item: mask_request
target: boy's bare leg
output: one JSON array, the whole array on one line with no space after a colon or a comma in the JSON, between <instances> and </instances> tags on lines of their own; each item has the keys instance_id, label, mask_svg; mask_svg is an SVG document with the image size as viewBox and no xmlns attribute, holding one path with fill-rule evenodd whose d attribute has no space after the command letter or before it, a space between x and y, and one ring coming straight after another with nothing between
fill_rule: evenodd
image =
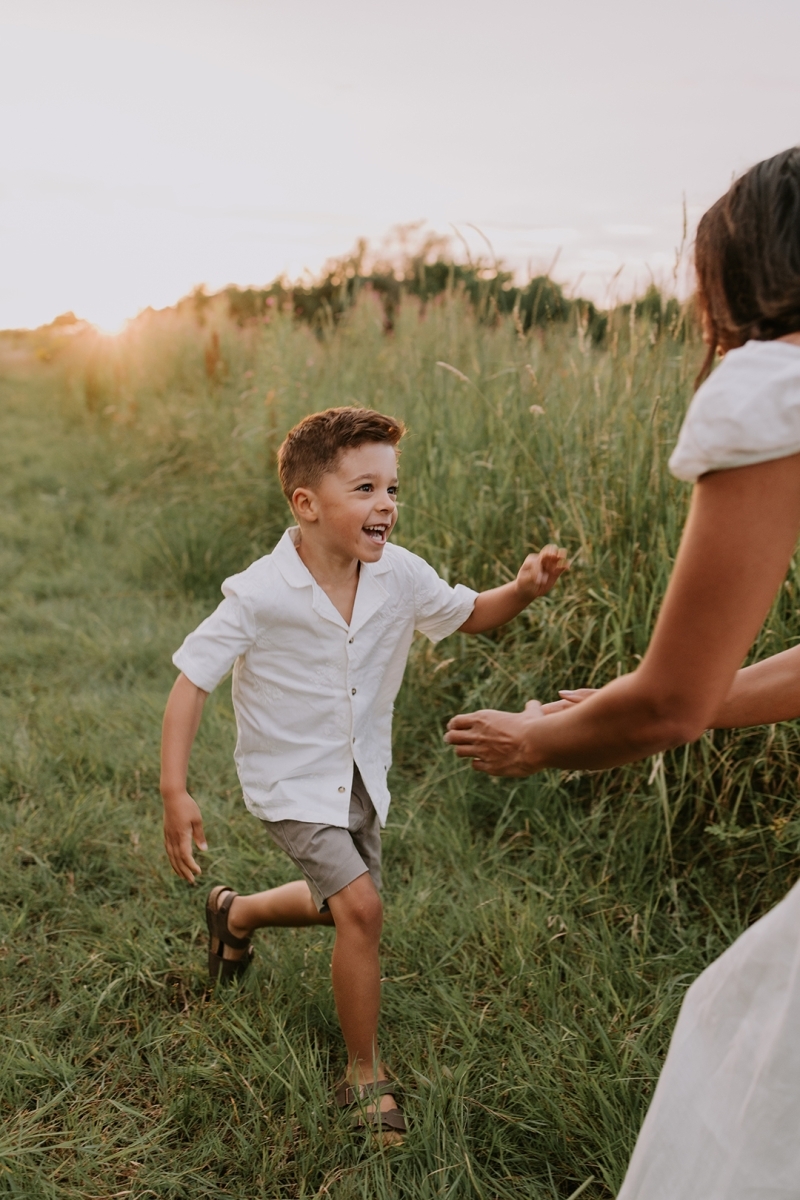
<instances>
[{"instance_id":1,"label":"boy's bare leg","mask_svg":"<svg viewBox=\"0 0 800 1200\"><path fill-rule=\"evenodd\" d=\"M299 927L313 925L333 925L333 917L329 912L319 913L305 880L299 880L252 895L236 895L228 914L228 927L234 936L246 937L257 928L271 927ZM222 889L215 889L210 898L213 906L215 892Z\"/></svg>"},{"instance_id":2,"label":"boy's bare leg","mask_svg":"<svg viewBox=\"0 0 800 1200\"><path fill-rule=\"evenodd\" d=\"M379 1056L377 1031L380 1002L380 980L379 949L383 915L380 897L369 874L365 873L327 900L336 925L336 938L332 959L332 983L337 1010L348 1053L348 1078L352 1084L372 1082L386 1074ZM379 1098L380 1110L387 1111L396 1107L396 1101L390 1093Z\"/></svg>"},{"instance_id":3,"label":"boy's bare leg","mask_svg":"<svg viewBox=\"0 0 800 1200\"><path fill-rule=\"evenodd\" d=\"M330 913L320 913L317 909L305 879L247 896L236 895L228 910L228 929L235 938L248 938L255 929L265 927L299 927L318 924L333 925L333 919ZM221 948L222 958L237 961L246 951L225 944ZM216 886L209 895L208 902L212 911L216 910L220 894L228 889L223 886Z\"/></svg>"},{"instance_id":4,"label":"boy's bare leg","mask_svg":"<svg viewBox=\"0 0 800 1200\"><path fill-rule=\"evenodd\" d=\"M332 983L337 1010L348 1053L348 1078L352 1084L373 1081L383 1075L384 1068L378 1056L377 1030L380 1001L379 945L382 926L382 904L371 877L365 873L328 899L330 912L320 914L304 879L256 894L236 897L228 913L228 928L235 937L247 937L258 927L294 927L336 924L336 937L332 960ZM394 1097L388 1093L380 1098L380 1109L388 1110L397 1106ZM223 951L226 957L240 957L241 953L226 946ZM210 898L213 906L215 894L222 888L213 890Z\"/></svg>"}]
</instances>

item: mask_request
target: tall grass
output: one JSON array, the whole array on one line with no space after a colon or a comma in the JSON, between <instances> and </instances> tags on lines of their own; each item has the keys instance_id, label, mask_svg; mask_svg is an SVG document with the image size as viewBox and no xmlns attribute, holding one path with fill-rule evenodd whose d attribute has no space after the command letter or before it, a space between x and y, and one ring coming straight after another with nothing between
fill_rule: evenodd
<instances>
[{"instance_id":1,"label":"tall grass","mask_svg":"<svg viewBox=\"0 0 800 1200\"><path fill-rule=\"evenodd\" d=\"M796 874L800 823L794 726L705 736L694 746L609 774L549 772L529 781L496 781L473 774L442 745L441 730L451 713L484 704L513 708L569 684L601 683L634 666L646 645L677 547L689 493L665 468L690 391L700 349L644 321L612 320L604 345L595 347L580 326L522 335L512 319L487 327L456 293L424 313L405 300L387 337L381 310L367 294L330 335L318 336L280 314L258 328L199 327L185 314L149 316L115 340L76 336L48 363L8 372L0 384L2 684L0 688L0 831L5 859L0 980L4 1018L0 1192L27 1197L441 1197L516 1198L611 1197L620 1183L685 988L700 969L786 890ZM357 401L403 416L410 430L401 459L401 514L396 536L451 580L486 588L510 577L529 548L557 539L569 548L574 567L555 592L493 636L415 642L396 713L392 808L386 833L383 1047L402 1084L412 1132L392 1153L350 1135L328 1102L344 1058L328 982L329 930L279 931L259 937L257 965L239 992L213 999L204 994L202 895L171 876L160 843L157 762L160 714L173 676L169 654L216 601L220 580L274 545L289 517L274 476L274 449L302 413ZM192 785L205 814L210 844L202 879L249 890L285 881L293 873L243 809L232 764L233 716L225 685L210 699L193 760ZM771 652L797 640L797 573L794 565L754 653ZM212 369L207 352L212 331L220 341Z\"/></svg>"}]
</instances>

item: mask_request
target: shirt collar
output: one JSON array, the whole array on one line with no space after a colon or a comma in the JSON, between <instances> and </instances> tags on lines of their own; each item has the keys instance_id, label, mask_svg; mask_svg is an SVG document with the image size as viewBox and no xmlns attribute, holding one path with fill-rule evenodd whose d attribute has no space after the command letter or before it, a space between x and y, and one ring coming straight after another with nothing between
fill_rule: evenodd
<instances>
[{"instance_id":1,"label":"shirt collar","mask_svg":"<svg viewBox=\"0 0 800 1200\"><path fill-rule=\"evenodd\" d=\"M286 583L293 588L312 587L314 594L312 605L319 615L355 632L380 608L387 598L389 593L376 577L391 570L385 551L381 559L375 563L361 563L360 573L353 614L349 627L316 582L297 552L296 543L300 528L294 526L288 528L272 552L272 557Z\"/></svg>"},{"instance_id":2,"label":"shirt collar","mask_svg":"<svg viewBox=\"0 0 800 1200\"><path fill-rule=\"evenodd\" d=\"M274 548L271 555L285 580L290 586L297 587L313 586L314 579L296 550L296 543L299 537L299 527L293 526L286 529L280 540ZM385 553L377 563L361 563L361 574L380 575L390 571L391 567Z\"/></svg>"},{"instance_id":3,"label":"shirt collar","mask_svg":"<svg viewBox=\"0 0 800 1200\"><path fill-rule=\"evenodd\" d=\"M314 582L313 578L297 552L295 544L299 534L299 529L296 525L286 530L272 552L271 556L284 579L291 586L297 588L313 586Z\"/></svg>"}]
</instances>

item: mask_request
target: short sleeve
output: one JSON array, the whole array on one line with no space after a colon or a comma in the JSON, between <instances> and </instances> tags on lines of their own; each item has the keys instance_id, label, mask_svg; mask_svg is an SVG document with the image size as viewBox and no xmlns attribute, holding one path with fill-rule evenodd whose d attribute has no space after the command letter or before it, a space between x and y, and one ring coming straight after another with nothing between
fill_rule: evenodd
<instances>
[{"instance_id":1,"label":"short sleeve","mask_svg":"<svg viewBox=\"0 0 800 1200\"><path fill-rule=\"evenodd\" d=\"M478 593L460 584L452 587L438 575L434 568L417 556L411 556L413 561L414 579L415 627L435 643L441 640L459 628L471 616Z\"/></svg>"},{"instance_id":2,"label":"short sleeve","mask_svg":"<svg viewBox=\"0 0 800 1200\"><path fill-rule=\"evenodd\" d=\"M730 469L790 456L800 451L800 347L788 342L752 342L729 352L721 364L698 390L691 403L669 464L671 472L678 478L692 483L709 471Z\"/></svg>"},{"instance_id":3,"label":"short sleeve","mask_svg":"<svg viewBox=\"0 0 800 1200\"><path fill-rule=\"evenodd\" d=\"M246 652L255 642L255 624L251 605L238 593L236 576L223 582L222 588L225 598L213 613L200 624L185 640L172 659L175 666L196 686L207 692L213 691L230 670L238 657Z\"/></svg>"}]
</instances>

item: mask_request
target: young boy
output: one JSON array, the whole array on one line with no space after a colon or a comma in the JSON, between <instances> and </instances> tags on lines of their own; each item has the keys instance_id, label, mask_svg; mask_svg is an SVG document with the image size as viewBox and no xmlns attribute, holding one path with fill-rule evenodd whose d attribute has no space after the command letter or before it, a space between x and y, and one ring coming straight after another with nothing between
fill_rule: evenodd
<instances>
[{"instance_id":1,"label":"young boy","mask_svg":"<svg viewBox=\"0 0 800 1200\"><path fill-rule=\"evenodd\" d=\"M385 823L390 799L385 780L391 760L391 715L415 629L436 642L453 632L479 633L506 623L551 588L566 567L565 554L552 545L526 558L514 582L480 594L460 585L452 589L424 560L388 541L397 518L397 447L405 429L400 421L363 408L336 408L304 418L286 437L278 456L281 483L297 524L286 531L274 551L223 583L224 602L185 641L172 660L181 672L170 694L164 718L161 785L167 854L175 871L191 883L200 872L191 844L207 849L199 808L186 789L187 764L206 698L232 667L238 736L235 757L246 804L305 878L246 897L219 886L207 898L211 980L237 977L253 956L249 937L258 927L335 925L332 971L333 993L348 1053L347 1075L337 1092L337 1104L354 1108L354 1124L368 1124L393 1141L406 1129L379 1056L377 1036L380 991L379 944L382 923L380 827Z\"/></svg>"}]
</instances>

